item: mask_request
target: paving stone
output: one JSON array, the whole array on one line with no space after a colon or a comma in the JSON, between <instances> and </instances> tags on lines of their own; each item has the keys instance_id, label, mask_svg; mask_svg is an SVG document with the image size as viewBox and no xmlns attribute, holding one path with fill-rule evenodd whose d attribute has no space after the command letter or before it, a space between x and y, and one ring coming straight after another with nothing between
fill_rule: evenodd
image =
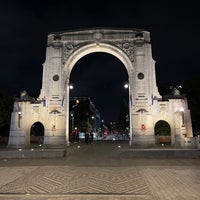
<instances>
[{"instance_id":1,"label":"paving stone","mask_svg":"<svg viewBox=\"0 0 200 200\"><path fill-rule=\"evenodd\" d=\"M64 158L42 159L22 159L0 160L0 200L36 200L56 200L72 199L83 200L119 200L172 200L200 200L200 159L194 159L136 159L124 158L120 157L119 149L116 143L103 143L101 144L86 145L82 144L81 148L76 148L76 146L72 146L68 148L68 156ZM122 143L120 148L123 148Z\"/></svg>"}]
</instances>

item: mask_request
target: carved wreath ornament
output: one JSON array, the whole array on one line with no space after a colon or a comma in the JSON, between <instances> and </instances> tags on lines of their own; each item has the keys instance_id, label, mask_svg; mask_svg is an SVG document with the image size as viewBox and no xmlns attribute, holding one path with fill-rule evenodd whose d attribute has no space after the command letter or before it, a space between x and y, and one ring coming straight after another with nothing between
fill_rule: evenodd
<instances>
[{"instance_id":1,"label":"carved wreath ornament","mask_svg":"<svg viewBox=\"0 0 200 200\"><path fill-rule=\"evenodd\" d=\"M98 41L102 39L103 37L102 33L96 32L98 33L94 33L93 38L95 41Z\"/></svg>"},{"instance_id":2,"label":"carved wreath ornament","mask_svg":"<svg viewBox=\"0 0 200 200\"><path fill-rule=\"evenodd\" d=\"M116 43L116 45L122 49L124 51L131 61L132 62L134 62L134 44L133 43L129 41L127 41L120 43Z\"/></svg>"},{"instance_id":3,"label":"carved wreath ornament","mask_svg":"<svg viewBox=\"0 0 200 200\"><path fill-rule=\"evenodd\" d=\"M72 53L73 53L74 49L74 44L72 43L65 43L63 47L63 63L65 63L65 62Z\"/></svg>"}]
</instances>

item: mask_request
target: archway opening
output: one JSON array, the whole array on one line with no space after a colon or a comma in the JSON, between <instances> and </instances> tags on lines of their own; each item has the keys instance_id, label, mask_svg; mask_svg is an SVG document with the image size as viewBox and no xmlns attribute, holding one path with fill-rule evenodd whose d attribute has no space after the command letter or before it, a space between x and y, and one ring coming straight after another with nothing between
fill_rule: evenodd
<instances>
[{"instance_id":1,"label":"archway opening","mask_svg":"<svg viewBox=\"0 0 200 200\"><path fill-rule=\"evenodd\" d=\"M163 120L160 120L156 123L155 128L155 133L157 144L169 144L167 145L171 144L171 131L169 123Z\"/></svg>"},{"instance_id":2,"label":"archway opening","mask_svg":"<svg viewBox=\"0 0 200 200\"><path fill-rule=\"evenodd\" d=\"M30 145L43 145L44 141L44 128L43 124L39 122L35 122L31 127L30 134Z\"/></svg>"},{"instance_id":3,"label":"archway opening","mask_svg":"<svg viewBox=\"0 0 200 200\"><path fill-rule=\"evenodd\" d=\"M128 82L128 73L123 63L118 58L108 53L96 52L87 54L77 61L72 70L70 76L70 83L72 83L74 88L70 92L69 115L69 132L73 141L76 137L77 131L80 131L80 138L85 139L83 133L92 131L95 135L95 139L111 140L120 139L124 139L128 140L129 126L129 90L123 86ZM92 109L91 105L95 106ZM85 106L82 105L83 101Z\"/></svg>"}]
</instances>

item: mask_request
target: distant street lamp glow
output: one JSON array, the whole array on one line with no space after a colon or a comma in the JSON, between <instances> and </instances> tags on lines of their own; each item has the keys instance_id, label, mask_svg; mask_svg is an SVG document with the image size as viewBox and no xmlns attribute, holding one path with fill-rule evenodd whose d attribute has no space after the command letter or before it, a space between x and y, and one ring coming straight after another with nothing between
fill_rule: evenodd
<instances>
[{"instance_id":1,"label":"distant street lamp glow","mask_svg":"<svg viewBox=\"0 0 200 200\"><path fill-rule=\"evenodd\" d=\"M69 84L69 89L71 90L75 89L74 88L73 84Z\"/></svg>"},{"instance_id":2,"label":"distant street lamp glow","mask_svg":"<svg viewBox=\"0 0 200 200\"><path fill-rule=\"evenodd\" d=\"M129 86L129 84L127 83L126 84L125 82L124 87L126 90Z\"/></svg>"}]
</instances>

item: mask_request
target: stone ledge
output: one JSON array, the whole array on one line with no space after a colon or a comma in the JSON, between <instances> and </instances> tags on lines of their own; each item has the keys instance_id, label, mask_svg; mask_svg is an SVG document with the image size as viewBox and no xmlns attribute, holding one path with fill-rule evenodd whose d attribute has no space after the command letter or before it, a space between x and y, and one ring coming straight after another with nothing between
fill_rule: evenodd
<instances>
[{"instance_id":1,"label":"stone ledge","mask_svg":"<svg viewBox=\"0 0 200 200\"><path fill-rule=\"evenodd\" d=\"M126 150L121 150L120 155L121 153L121 157L126 158L189 158L200 159L200 150L198 149L124 149Z\"/></svg>"},{"instance_id":2,"label":"stone ledge","mask_svg":"<svg viewBox=\"0 0 200 200\"><path fill-rule=\"evenodd\" d=\"M57 194L0 194L0 200L6 200L4 199L15 200L22 200L20 199L29 200L39 199L42 200L50 199L69 200L75 200L73 199L80 200L86 200L84 199L91 200L114 200L118 199L123 200L133 200L131 199L138 200L153 200L153 197L150 195L135 195L131 194L127 195L123 194L120 195L118 194L78 194L72 195L74 194L61 194L55 195Z\"/></svg>"},{"instance_id":3,"label":"stone ledge","mask_svg":"<svg viewBox=\"0 0 200 200\"><path fill-rule=\"evenodd\" d=\"M66 155L66 149L36 149L32 148L34 149L15 149L1 150L0 153L0 158L54 158L65 157Z\"/></svg>"}]
</instances>

